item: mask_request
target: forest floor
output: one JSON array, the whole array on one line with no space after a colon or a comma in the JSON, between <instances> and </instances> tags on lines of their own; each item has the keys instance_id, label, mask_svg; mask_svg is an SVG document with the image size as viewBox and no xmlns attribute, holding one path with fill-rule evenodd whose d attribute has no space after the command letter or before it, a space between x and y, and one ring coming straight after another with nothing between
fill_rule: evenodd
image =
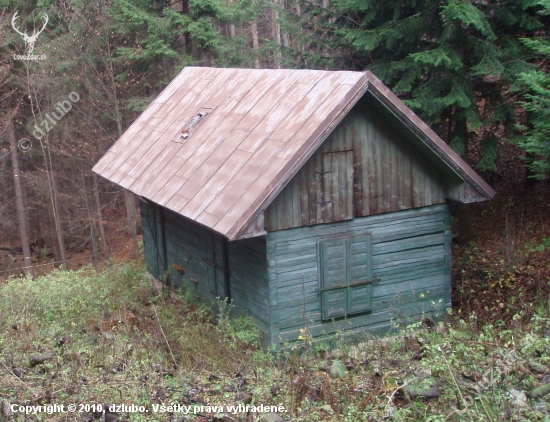
<instances>
[{"instance_id":1,"label":"forest floor","mask_svg":"<svg viewBox=\"0 0 550 422\"><path fill-rule=\"evenodd\" d=\"M136 258L136 253L131 239L126 229L126 222L123 209L109 206L103 210L103 219L108 239L110 254L101 249L98 259L98 268L103 268L110 262L128 262ZM12 276L20 276L23 272L23 256L20 245L0 238L0 282ZM38 276L45 275L56 269L62 268L62 262L60 256L54 256L49 249L40 249L36 247L31 247L33 267L33 275ZM67 269L72 270L77 270L90 264L94 265L94 259L89 242L80 245L71 247L66 251ZM110 259L106 259L106 255L110 255ZM138 236L138 243L142 237Z\"/></svg>"},{"instance_id":2,"label":"forest floor","mask_svg":"<svg viewBox=\"0 0 550 422\"><path fill-rule=\"evenodd\" d=\"M490 174L485 177L498 193L492 201L469 205L472 237L464 242L453 241L453 309L456 315L466 319L474 312L480 324L502 324L509 326L514 316L521 310L523 322L527 322L538 309L549 307L550 282L550 181L529 183L526 178L525 171L512 148L508 148L509 160L505 154L501 162L500 178L492 181ZM453 233L459 232L454 228Z\"/></svg>"},{"instance_id":3,"label":"forest floor","mask_svg":"<svg viewBox=\"0 0 550 422\"><path fill-rule=\"evenodd\" d=\"M145 275L142 263L114 264L99 273L89 267L76 271L60 271L35 279L12 279L0 286L0 411L15 421L90 421L98 420L145 421L346 421L350 422L391 420L408 421L542 421L550 419L546 396L550 393L550 315L547 306L540 306L528 321L519 305L508 322L482 321L473 312L466 320L453 316L436 324L419 322L401 328L394 336L382 339L365 337L360 343L350 344L338 338L332 345L312 342L305 328L300 342L281 352L271 353L258 347L258 334L250 320L230 318L230 305L218 301L215 310L199 304L183 292L158 291ZM38 406L63 405L64 412L47 413L49 409ZM33 406L31 415L23 415L21 406ZM112 405L118 405L102 416L102 410ZM66 412L72 404L76 405L76 412Z\"/></svg>"},{"instance_id":4,"label":"forest floor","mask_svg":"<svg viewBox=\"0 0 550 422\"><path fill-rule=\"evenodd\" d=\"M414 421L538 421L549 420L550 369L550 183L535 183L527 187L522 167L508 165L509 172L498 180L485 176L498 193L493 201L469 206L473 237L453 242L453 313L442 322L420 321L401 328L392 338L367 338L356 345L337 340L332 346L312 342L306 328L299 343L275 355L258 347L258 334L250 320L230 318L230 306L222 301L215 305L216 311L196 303L185 292L159 291L145 275L142 261L131 259L133 245L119 229L120 246L114 260L104 263L99 273L89 265L77 271L58 271L36 279L12 279L0 283L0 421L12 404L20 405L77 404L77 412L48 414L44 410L25 416L13 409L9 420L93 421L103 417L99 407L109 404L125 405L103 415L104 420L161 421L378 421L383 420ZM131 405L144 407L132 412ZM180 407L160 408L161 404Z\"/></svg>"}]
</instances>

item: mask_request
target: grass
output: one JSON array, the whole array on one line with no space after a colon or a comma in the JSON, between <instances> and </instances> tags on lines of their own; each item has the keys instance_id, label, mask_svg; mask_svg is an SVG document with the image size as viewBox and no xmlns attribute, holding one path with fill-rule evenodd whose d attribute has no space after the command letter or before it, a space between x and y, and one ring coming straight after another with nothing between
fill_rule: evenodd
<instances>
[{"instance_id":1,"label":"grass","mask_svg":"<svg viewBox=\"0 0 550 422\"><path fill-rule=\"evenodd\" d=\"M403 421L495 421L502 420L533 421L549 419L545 397L528 399L549 378L540 371L550 364L550 318L547 307L541 307L526 323L521 313L516 313L515 324L509 327L480 326L474 313L465 319L450 317L432 328L419 323L403 328L394 338L368 339L354 345L340 343L334 350L311 341L305 330L300 344L276 355L262 350L257 346L258 334L249 319L231 319L231 305L220 301L215 312L205 305L196 303L184 292L156 291L147 279L141 264L129 264L97 273L89 267L77 272L65 271L34 279L12 279L0 287L0 400L12 404L120 404L146 406L148 413L121 412L122 420L141 421L198 420L203 421L260 420L261 413L222 414L206 405L223 406L243 404L283 406L286 411L277 412L286 421L377 421L385 419ZM418 377L432 379L441 395L437 398L412 397L407 387L416 382ZM14 420L99 420L101 414L90 411L83 414L36 414L27 419L16 414ZM197 406L197 414L151 413L155 404ZM53 350L53 358L35 366L30 364L31 356ZM101 332L103 319L114 329Z\"/></svg>"}]
</instances>

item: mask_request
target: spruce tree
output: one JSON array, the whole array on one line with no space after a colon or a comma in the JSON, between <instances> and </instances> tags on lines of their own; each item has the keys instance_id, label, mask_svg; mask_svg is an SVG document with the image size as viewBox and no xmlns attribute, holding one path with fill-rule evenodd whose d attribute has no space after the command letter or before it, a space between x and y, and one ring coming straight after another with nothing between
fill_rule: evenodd
<instances>
[{"instance_id":1,"label":"spruce tree","mask_svg":"<svg viewBox=\"0 0 550 422\"><path fill-rule=\"evenodd\" d=\"M308 1L300 3L301 9L308 12L307 19L301 20L295 14L294 19L315 35L302 41L310 52L304 54L295 52L291 58L297 66L306 63L315 67L342 68L357 70L370 69L390 87L465 159L475 159L478 168L484 170L495 169L499 140L513 129L515 121L513 102L506 94L507 90L517 82L518 74L530 68L525 59L526 50L517 39L519 35L531 34L542 26L537 11L536 0L492 0L480 2L464 0L333 0L331 6L324 8Z\"/></svg>"},{"instance_id":2,"label":"spruce tree","mask_svg":"<svg viewBox=\"0 0 550 422\"><path fill-rule=\"evenodd\" d=\"M550 77L547 72L546 64L550 56L550 43L545 32L534 38L522 38L520 41L537 55L535 59L545 65L546 71L538 68L521 74L520 78L530 91L525 96L526 100L520 103L528 113L528 125L519 127L525 131L524 136L518 140L519 145L527 151L528 165L534 177L541 179L550 178ZM541 15L550 16L550 0L540 0L539 3L543 8Z\"/></svg>"}]
</instances>

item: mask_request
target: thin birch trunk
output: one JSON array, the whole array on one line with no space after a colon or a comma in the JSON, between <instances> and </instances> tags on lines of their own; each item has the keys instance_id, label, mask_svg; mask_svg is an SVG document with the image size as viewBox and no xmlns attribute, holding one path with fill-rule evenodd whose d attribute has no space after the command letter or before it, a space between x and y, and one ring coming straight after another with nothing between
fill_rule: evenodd
<instances>
[{"instance_id":1,"label":"thin birch trunk","mask_svg":"<svg viewBox=\"0 0 550 422\"><path fill-rule=\"evenodd\" d=\"M95 204L96 212L96 220L98 224L99 231L102 243L103 251L106 257L110 257L110 250L106 236L102 214L100 198L98 184L98 178L96 173L93 173L92 178L93 176L93 187Z\"/></svg>"},{"instance_id":2,"label":"thin birch trunk","mask_svg":"<svg viewBox=\"0 0 550 422\"><path fill-rule=\"evenodd\" d=\"M64 269L67 269L67 263L66 250L59 208L57 199L58 197L53 165L51 158L51 153L47 138L46 141L41 143L46 169L50 194L51 203L59 249L60 257Z\"/></svg>"},{"instance_id":3,"label":"thin birch trunk","mask_svg":"<svg viewBox=\"0 0 550 422\"><path fill-rule=\"evenodd\" d=\"M21 179L20 168L17 153L18 149L16 142L15 133L12 122L10 122L7 129L11 152L11 158L14 182L15 187L16 203L20 237L24 259L24 267L23 269L26 276L33 276L32 267L31 253L30 249L27 222L27 214L24 206L23 191Z\"/></svg>"},{"instance_id":4,"label":"thin birch trunk","mask_svg":"<svg viewBox=\"0 0 550 422\"><path fill-rule=\"evenodd\" d=\"M40 139L40 144L43 155L51 203L59 249L59 257L61 260L63 268L67 269L67 263L66 250L58 203L58 197L51 153L48 142L48 136L46 135L45 140ZM36 98L36 94L32 94L28 79L27 80L27 86L29 98ZM34 119L37 120L33 104L34 100L31 104L31 108ZM39 108L38 111L42 120L44 120Z\"/></svg>"}]
</instances>

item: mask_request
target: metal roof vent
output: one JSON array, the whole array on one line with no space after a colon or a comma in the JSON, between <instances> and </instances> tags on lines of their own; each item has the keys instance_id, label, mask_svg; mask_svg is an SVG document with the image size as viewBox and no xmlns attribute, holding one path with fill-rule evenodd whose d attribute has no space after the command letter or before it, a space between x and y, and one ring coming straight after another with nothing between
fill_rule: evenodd
<instances>
[{"instance_id":1,"label":"metal roof vent","mask_svg":"<svg viewBox=\"0 0 550 422\"><path fill-rule=\"evenodd\" d=\"M198 114L194 116L185 128L183 129L180 137L184 139L187 139L190 135L190 131L200 120L204 115L204 113L198 113Z\"/></svg>"},{"instance_id":2,"label":"metal roof vent","mask_svg":"<svg viewBox=\"0 0 550 422\"><path fill-rule=\"evenodd\" d=\"M193 117L181 132L180 139L188 139L192 132L192 130L201 120L201 119L212 111L212 109L203 109Z\"/></svg>"}]
</instances>

